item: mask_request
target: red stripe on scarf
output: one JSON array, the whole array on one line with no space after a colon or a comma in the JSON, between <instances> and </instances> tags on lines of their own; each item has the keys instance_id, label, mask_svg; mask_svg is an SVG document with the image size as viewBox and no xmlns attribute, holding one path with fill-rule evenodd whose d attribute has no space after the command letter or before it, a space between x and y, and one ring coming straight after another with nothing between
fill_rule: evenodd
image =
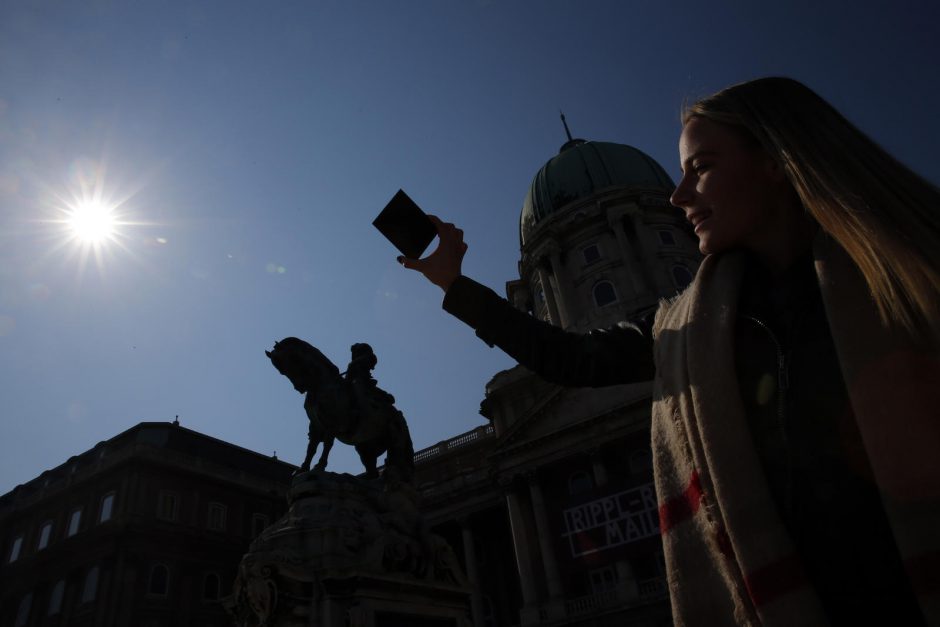
<instances>
[{"instance_id":1,"label":"red stripe on scarf","mask_svg":"<svg viewBox=\"0 0 940 627\"><path fill-rule=\"evenodd\" d=\"M749 574L745 576L745 582L749 595L756 606L760 606L773 600L786 593L805 585L807 580L799 557L794 553Z\"/></svg>"},{"instance_id":2,"label":"red stripe on scarf","mask_svg":"<svg viewBox=\"0 0 940 627\"><path fill-rule=\"evenodd\" d=\"M671 528L688 519L697 511L700 505L702 494L702 489L697 471L693 471L691 477L689 485L681 495L669 499L659 506L659 518L661 535L667 533Z\"/></svg>"},{"instance_id":3,"label":"red stripe on scarf","mask_svg":"<svg viewBox=\"0 0 940 627\"><path fill-rule=\"evenodd\" d=\"M905 559L905 566L915 592L919 594L935 594L940 592L940 551L929 551Z\"/></svg>"}]
</instances>

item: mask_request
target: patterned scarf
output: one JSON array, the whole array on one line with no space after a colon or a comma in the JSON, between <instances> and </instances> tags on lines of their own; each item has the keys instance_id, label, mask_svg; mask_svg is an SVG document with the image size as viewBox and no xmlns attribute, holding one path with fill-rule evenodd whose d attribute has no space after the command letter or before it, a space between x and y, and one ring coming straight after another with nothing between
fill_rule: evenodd
<instances>
[{"instance_id":1,"label":"patterned scarf","mask_svg":"<svg viewBox=\"0 0 940 627\"><path fill-rule=\"evenodd\" d=\"M735 373L733 334L745 259L741 254L711 255L703 261L692 285L675 300L661 304L654 327L657 376L654 386L652 441L661 529L675 626L761 625L789 627L826 625L821 603L805 576L794 545L778 515L750 434ZM814 247L816 271L854 413L906 568L929 623L940 625L940 356L937 342L913 342L908 336L885 328L879 320L862 277L844 252L827 238L820 238Z\"/></svg>"}]
</instances>

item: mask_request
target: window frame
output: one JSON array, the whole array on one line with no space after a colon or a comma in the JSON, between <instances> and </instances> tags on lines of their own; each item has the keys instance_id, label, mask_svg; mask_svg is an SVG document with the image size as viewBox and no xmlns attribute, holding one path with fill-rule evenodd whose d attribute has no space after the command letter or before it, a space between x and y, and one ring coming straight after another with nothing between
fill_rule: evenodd
<instances>
[{"instance_id":1,"label":"window frame","mask_svg":"<svg viewBox=\"0 0 940 627\"><path fill-rule=\"evenodd\" d=\"M116 491L110 491L102 496L100 500L98 516L98 525L109 521L113 518L114 503L116 499ZM107 504L107 512L105 512L105 508ZM105 513L108 515L105 518Z\"/></svg>"},{"instance_id":2,"label":"window frame","mask_svg":"<svg viewBox=\"0 0 940 627\"><path fill-rule=\"evenodd\" d=\"M671 230L664 228L657 228L656 230L659 238L660 244L667 247L677 247L678 243L673 232ZM666 241L667 238L672 241Z\"/></svg>"},{"instance_id":3,"label":"window frame","mask_svg":"<svg viewBox=\"0 0 940 627\"><path fill-rule=\"evenodd\" d=\"M596 486L593 476L588 472L584 470L576 470L570 474L569 473L567 484L569 496L573 496L589 492L595 488ZM582 476L586 479L582 487L575 488L576 479L580 481Z\"/></svg>"},{"instance_id":4,"label":"window frame","mask_svg":"<svg viewBox=\"0 0 940 627\"><path fill-rule=\"evenodd\" d=\"M97 596L97 592L100 574L100 569L98 565L95 565L88 570L83 581L82 592L80 599L80 604L84 604L94 602Z\"/></svg>"},{"instance_id":5,"label":"window frame","mask_svg":"<svg viewBox=\"0 0 940 627\"><path fill-rule=\"evenodd\" d=\"M37 540L36 548L37 552L47 549L51 543L54 526L54 521L50 519L43 522L40 526L39 536Z\"/></svg>"},{"instance_id":6,"label":"window frame","mask_svg":"<svg viewBox=\"0 0 940 627\"><path fill-rule=\"evenodd\" d=\"M619 581L619 577L615 566L608 565L599 568L595 568L588 571L588 581L591 588L591 593L595 595L602 594L615 590Z\"/></svg>"},{"instance_id":7,"label":"window frame","mask_svg":"<svg viewBox=\"0 0 940 627\"><path fill-rule=\"evenodd\" d=\"M603 256L599 243L593 242L581 248L582 258L585 266L592 265L602 260ZM588 251L593 249L597 255L589 258Z\"/></svg>"},{"instance_id":8,"label":"window frame","mask_svg":"<svg viewBox=\"0 0 940 627\"><path fill-rule=\"evenodd\" d=\"M68 538L77 534L81 529L81 520L83 512L83 507L79 506L71 510L69 515L68 524L66 530L66 537Z\"/></svg>"},{"instance_id":9,"label":"window frame","mask_svg":"<svg viewBox=\"0 0 940 627\"><path fill-rule=\"evenodd\" d=\"M54 585L50 592L48 608L47 609L47 616L53 616L61 613L65 590L66 581L64 578L58 580Z\"/></svg>"},{"instance_id":10,"label":"window frame","mask_svg":"<svg viewBox=\"0 0 940 627\"><path fill-rule=\"evenodd\" d=\"M22 597L18 606L14 622L12 627L25 627L28 625L33 603L33 592L29 591Z\"/></svg>"},{"instance_id":11,"label":"window frame","mask_svg":"<svg viewBox=\"0 0 940 627\"><path fill-rule=\"evenodd\" d=\"M259 537L270 524L270 518L265 514L258 512L252 513L252 520L251 535L252 539ZM258 526L260 523L260 529Z\"/></svg>"},{"instance_id":12,"label":"window frame","mask_svg":"<svg viewBox=\"0 0 940 627\"><path fill-rule=\"evenodd\" d=\"M603 279L596 282L592 287L592 297L597 308L603 308L615 304L620 300L613 282L607 279ZM597 291L601 286L609 286L613 299L603 303L599 302Z\"/></svg>"},{"instance_id":13,"label":"window frame","mask_svg":"<svg viewBox=\"0 0 940 627\"><path fill-rule=\"evenodd\" d=\"M161 562L152 564L149 574L147 585L147 596L154 597L165 598L169 596L170 582L170 570L167 564ZM163 580L163 592L154 591L154 577L159 568L166 574Z\"/></svg>"},{"instance_id":14,"label":"window frame","mask_svg":"<svg viewBox=\"0 0 940 627\"><path fill-rule=\"evenodd\" d=\"M179 518L180 497L178 492L169 490L161 490L158 494L156 513L158 519L170 522L177 522ZM170 513L165 512L164 501L169 498L173 500Z\"/></svg>"},{"instance_id":15,"label":"window frame","mask_svg":"<svg viewBox=\"0 0 940 627\"><path fill-rule=\"evenodd\" d=\"M206 525L209 530L222 532L226 531L227 525L227 506L221 502L215 501L208 502L207 511L207 518ZM214 519L213 515L214 511L219 513L217 524L214 524Z\"/></svg>"},{"instance_id":16,"label":"window frame","mask_svg":"<svg viewBox=\"0 0 940 627\"><path fill-rule=\"evenodd\" d=\"M8 555L7 563L10 564L16 562L22 555L22 551L25 541L25 534L19 533L13 538Z\"/></svg>"}]
</instances>

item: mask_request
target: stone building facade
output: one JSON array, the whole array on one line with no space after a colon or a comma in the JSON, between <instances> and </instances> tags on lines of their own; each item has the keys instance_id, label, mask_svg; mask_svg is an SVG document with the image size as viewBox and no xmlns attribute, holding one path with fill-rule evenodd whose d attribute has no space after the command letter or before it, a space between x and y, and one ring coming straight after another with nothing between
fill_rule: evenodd
<instances>
[{"instance_id":1,"label":"stone building facade","mask_svg":"<svg viewBox=\"0 0 940 627\"><path fill-rule=\"evenodd\" d=\"M230 592L238 563L252 538L286 510L285 494L293 466L170 423L141 423L0 497L0 625L7 627L63 626L166 627L189 625L216 627L231 624L219 600Z\"/></svg>"}]
</instances>

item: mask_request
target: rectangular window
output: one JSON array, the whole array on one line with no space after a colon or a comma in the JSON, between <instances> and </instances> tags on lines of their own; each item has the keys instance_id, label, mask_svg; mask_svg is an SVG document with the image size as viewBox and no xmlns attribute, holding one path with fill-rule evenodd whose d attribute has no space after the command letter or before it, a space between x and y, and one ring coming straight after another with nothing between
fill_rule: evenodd
<instances>
[{"instance_id":1,"label":"rectangular window","mask_svg":"<svg viewBox=\"0 0 940 627\"><path fill-rule=\"evenodd\" d=\"M85 578L81 599L81 603L87 603L93 601L96 595L98 582L99 570L98 565L89 570Z\"/></svg>"},{"instance_id":2,"label":"rectangular window","mask_svg":"<svg viewBox=\"0 0 940 627\"><path fill-rule=\"evenodd\" d=\"M23 541L23 536L19 534L13 541L10 552L8 562L11 563L16 561L19 557L22 549Z\"/></svg>"},{"instance_id":3,"label":"rectangular window","mask_svg":"<svg viewBox=\"0 0 940 627\"><path fill-rule=\"evenodd\" d=\"M209 529L219 531L224 531L226 527L226 506L220 503L214 502L210 502L208 506L208 523L207 525Z\"/></svg>"},{"instance_id":4,"label":"rectangular window","mask_svg":"<svg viewBox=\"0 0 940 627\"><path fill-rule=\"evenodd\" d=\"M591 264L601 259L601 254L599 248L596 244L592 244L582 249L582 253L586 264Z\"/></svg>"},{"instance_id":5,"label":"rectangular window","mask_svg":"<svg viewBox=\"0 0 940 627\"><path fill-rule=\"evenodd\" d=\"M111 519L115 495L113 492L107 494L102 498L101 503L98 520L99 524L107 521Z\"/></svg>"},{"instance_id":6,"label":"rectangular window","mask_svg":"<svg viewBox=\"0 0 940 627\"><path fill-rule=\"evenodd\" d=\"M42 550L48 546L51 537L53 524L52 521L48 521L42 524L36 550Z\"/></svg>"},{"instance_id":7,"label":"rectangular window","mask_svg":"<svg viewBox=\"0 0 940 627\"><path fill-rule=\"evenodd\" d=\"M65 581L64 579L60 579L54 586L50 595L47 615L51 616L60 613L64 595Z\"/></svg>"},{"instance_id":8,"label":"rectangular window","mask_svg":"<svg viewBox=\"0 0 940 627\"><path fill-rule=\"evenodd\" d=\"M14 627L25 627L28 621L32 602L32 594L31 592L24 596L19 604L14 624Z\"/></svg>"},{"instance_id":9,"label":"rectangular window","mask_svg":"<svg viewBox=\"0 0 940 627\"><path fill-rule=\"evenodd\" d=\"M665 246L676 246L676 241L674 237L673 233L667 230L657 230L661 243Z\"/></svg>"},{"instance_id":10,"label":"rectangular window","mask_svg":"<svg viewBox=\"0 0 940 627\"><path fill-rule=\"evenodd\" d=\"M606 567L604 568L596 569L589 572L589 577L591 586L593 593L598 594L614 589L618 579L615 569L612 567Z\"/></svg>"},{"instance_id":11,"label":"rectangular window","mask_svg":"<svg viewBox=\"0 0 940 627\"><path fill-rule=\"evenodd\" d=\"M269 524L268 516L258 513L254 513L252 517L252 538L258 537Z\"/></svg>"},{"instance_id":12,"label":"rectangular window","mask_svg":"<svg viewBox=\"0 0 940 627\"><path fill-rule=\"evenodd\" d=\"M67 537L70 537L74 535L79 531L82 511L80 507L79 509L73 510L70 516L69 521L67 533Z\"/></svg>"},{"instance_id":13,"label":"rectangular window","mask_svg":"<svg viewBox=\"0 0 940 627\"><path fill-rule=\"evenodd\" d=\"M177 493L166 491L161 491L158 498L158 505L157 514L158 518L169 521L177 521L179 500Z\"/></svg>"}]
</instances>

